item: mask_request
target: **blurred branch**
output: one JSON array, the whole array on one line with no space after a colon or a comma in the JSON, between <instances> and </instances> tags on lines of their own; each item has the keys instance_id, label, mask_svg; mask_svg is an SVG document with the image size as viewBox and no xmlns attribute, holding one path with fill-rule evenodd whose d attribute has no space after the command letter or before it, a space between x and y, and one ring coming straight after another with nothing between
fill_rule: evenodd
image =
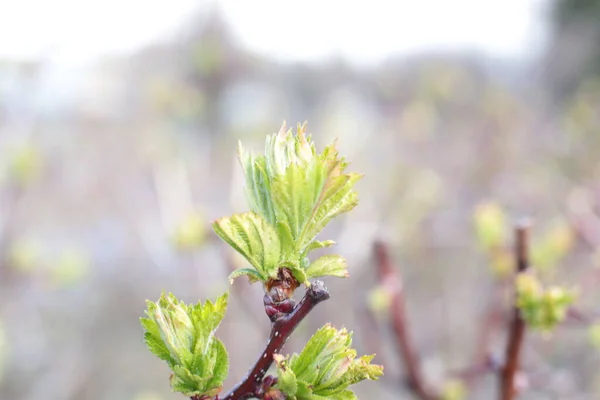
<instances>
[{"instance_id":1,"label":"blurred branch","mask_svg":"<svg viewBox=\"0 0 600 400\"><path fill-rule=\"evenodd\" d=\"M509 331L504 364L500 372L500 394L502 400L511 400L515 399L518 393L516 382L517 374L520 368L520 355L525 335L526 325L521 316L520 311L516 303L516 293L515 295L515 305L513 306L512 319ZM529 259L528 255L529 249L529 224L526 222L520 222L515 229L515 252L517 273L522 273L529 268Z\"/></svg>"},{"instance_id":2,"label":"blurred branch","mask_svg":"<svg viewBox=\"0 0 600 400\"><path fill-rule=\"evenodd\" d=\"M405 366L407 375L406 380L408 386L421 400L431 400L438 399L439 395L433 393L426 383L421 370L420 360L416 351L408 330L402 282L400 277L393 265L390 257L387 244L381 241L374 242L374 252L378 276L379 281L388 293L390 297L390 312L392 328L400 354Z\"/></svg>"}]
</instances>

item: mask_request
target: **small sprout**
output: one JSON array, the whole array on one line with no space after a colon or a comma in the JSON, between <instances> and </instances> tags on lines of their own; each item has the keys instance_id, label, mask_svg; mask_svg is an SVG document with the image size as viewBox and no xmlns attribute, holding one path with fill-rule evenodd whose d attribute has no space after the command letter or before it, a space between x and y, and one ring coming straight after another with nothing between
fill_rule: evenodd
<instances>
[{"instance_id":1,"label":"small sprout","mask_svg":"<svg viewBox=\"0 0 600 400\"><path fill-rule=\"evenodd\" d=\"M495 248L501 247L505 242L507 234L507 224L505 214L498 204L488 202L478 205L475 211L474 220L475 228L478 241L484 250L488 251Z\"/></svg>"},{"instance_id":2,"label":"small sprout","mask_svg":"<svg viewBox=\"0 0 600 400\"><path fill-rule=\"evenodd\" d=\"M182 250L192 250L201 247L206 238L207 228L205 219L198 213L192 213L185 218L177 227L173 236L173 242L177 249Z\"/></svg>"},{"instance_id":3,"label":"small sprout","mask_svg":"<svg viewBox=\"0 0 600 400\"><path fill-rule=\"evenodd\" d=\"M316 241L316 236L333 218L354 208L358 203L358 195L352 188L363 175L354 173L343 173L348 164L344 158L340 158L334 144L326 147L322 153L317 153L310 136L305 136L305 126L299 124L296 135L283 124L278 134L267 135L264 155L257 156L239 147L239 158L244 171L246 183L246 195L251 211L219 219L213 223L214 232L251 263L252 268L237 269L230 276L230 281L242 275L248 275L251 281L260 281L267 287L271 287L282 269L288 270L299 284L310 285L309 279L324 276L348 277L346 260L336 255L327 255L311 262L307 257L312 250L333 245L333 241Z\"/></svg>"},{"instance_id":4,"label":"small sprout","mask_svg":"<svg viewBox=\"0 0 600 400\"><path fill-rule=\"evenodd\" d=\"M517 305L521 312L523 318L532 329L537 329L545 333L550 332L554 327L565 319L569 307L575 299L575 292L555 285L545 289L539 280L531 273L522 273L517 276L516 286L517 294Z\"/></svg>"},{"instance_id":5,"label":"small sprout","mask_svg":"<svg viewBox=\"0 0 600 400\"><path fill-rule=\"evenodd\" d=\"M467 388L463 382L463 381L456 379L451 379L447 381L443 384L441 399L444 400L463 400L467 398L468 392Z\"/></svg>"},{"instance_id":6,"label":"small sprout","mask_svg":"<svg viewBox=\"0 0 600 400\"><path fill-rule=\"evenodd\" d=\"M187 305L180 301L171 294L167 295L163 294L156 303L148 301L146 314L149 318L142 318L141 322L145 332L145 341L151 352L167 363L173 372L171 379L171 385L174 391L180 392L189 397L216 396L221 390L222 384L228 373L228 355L222 342L213 335L225 314L228 297L227 293L218 298L216 302L207 301L203 304Z\"/></svg>"},{"instance_id":7,"label":"small sprout","mask_svg":"<svg viewBox=\"0 0 600 400\"><path fill-rule=\"evenodd\" d=\"M383 367L370 363L374 356L365 356L357 358L356 350L350 348L352 341L352 333L344 329L338 330L328 324L316 332L306 345L300 354L294 354L290 357L276 356L275 360L278 368L278 379L277 388L286 393L291 400L307 400L317 398L357 399L349 387L363 380L376 380L383 375Z\"/></svg>"}]
</instances>

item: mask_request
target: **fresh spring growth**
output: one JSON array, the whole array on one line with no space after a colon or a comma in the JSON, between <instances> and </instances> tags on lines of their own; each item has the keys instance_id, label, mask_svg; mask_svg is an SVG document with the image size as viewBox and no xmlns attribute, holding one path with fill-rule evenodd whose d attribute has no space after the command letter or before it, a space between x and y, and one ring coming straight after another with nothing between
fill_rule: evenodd
<instances>
[{"instance_id":1,"label":"fresh spring growth","mask_svg":"<svg viewBox=\"0 0 600 400\"><path fill-rule=\"evenodd\" d=\"M241 268L230 274L230 281L242 275L247 275L251 282L260 281L268 287L272 281L280 277L283 269L287 269L300 284L309 284L308 279L323 276L344 277L348 275L346 261L339 255L326 255L311 262L307 257L312 250L333 245L333 241L316 241L316 236L333 218L354 208L358 203L358 195L352 188L363 175L355 173L343 173L349 163L339 156L334 143L326 147L322 153L317 153L310 136L305 136L305 125L298 125L296 134L286 129L285 122L278 133L267 136L264 155L255 155L246 151L240 144L238 154L245 175L246 195L251 211L219 219L213 223L214 231L251 264L252 268Z\"/></svg>"},{"instance_id":2,"label":"fresh spring growth","mask_svg":"<svg viewBox=\"0 0 600 400\"><path fill-rule=\"evenodd\" d=\"M356 395L347 387L363 380L377 380L383 373L383 366L370 364L374 356L364 356L357 359L356 350L350 348L352 341L352 333L344 329L338 330L328 324L316 332L299 355L294 353L291 357L276 355L275 359L278 369L278 379L277 388L286 394L290 400L312 400L331 399L344 400L357 399Z\"/></svg>"},{"instance_id":3,"label":"fresh spring growth","mask_svg":"<svg viewBox=\"0 0 600 400\"><path fill-rule=\"evenodd\" d=\"M151 352L168 364L172 371L171 384L173 390L182 393L186 396L211 397L215 396L222 390L222 384L228 373L228 355L222 342L214 336L215 331L223 318L226 310L228 293L218 297L214 305L209 299L203 304L186 305L171 294L167 295L163 294L156 303L148 301L146 314L149 318L142 318L141 322L145 331L145 341Z\"/></svg>"},{"instance_id":4,"label":"fresh spring growth","mask_svg":"<svg viewBox=\"0 0 600 400\"><path fill-rule=\"evenodd\" d=\"M517 277L516 283L517 297L517 305L521 312L522 317L530 327L541 330L543 332L549 332L559 323L563 321L566 316L569 307L575 299L575 292L556 286L552 286L548 288L544 288L541 283L535 275L528 273L520 273Z\"/></svg>"}]
</instances>

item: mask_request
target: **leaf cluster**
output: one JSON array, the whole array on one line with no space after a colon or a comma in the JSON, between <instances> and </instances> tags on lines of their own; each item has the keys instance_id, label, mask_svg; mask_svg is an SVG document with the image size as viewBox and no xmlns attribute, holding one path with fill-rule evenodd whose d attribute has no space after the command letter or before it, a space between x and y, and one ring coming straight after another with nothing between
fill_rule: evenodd
<instances>
[{"instance_id":1,"label":"leaf cluster","mask_svg":"<svg viewBox=\"0 0 600 400\"><path fill-rule=\"evenodd\" d=\"M265 155L258 155L245 151L240 143L238 154L244 172L246 183L245 192L251 211L219 219L212 224L215 232L250 263L252 268L237 269L230 276L230 281L242 275L247 275L251 281L265 281L276 278L279 268L289 268L298 282L308 284L308 279L323 276L347 277L347 264L342 257L335 255L324 256L311 263L307 256L312 250L333 245L333 241L316 241L316 236L333 218L354 208L358 203L358 195L352 188L363 175L354 173L343 173L349 163L340 157L334 143L327 147L318 155L310 136L305 136L305 125L299 125L296 134L286 129L284 124L278 133L267 136Z\"/></svg>"},{"instance_id":2,"label":"leaf cluster","mask_svg":"<svg viewBox=\"0 0 600 400\"><path fill-rule=\"evenodd\" d=\"M314 334L300 354L294 354L290 357L276 356L278 371L278 382L277 387L282 391L292 400L318 400L329 399L344 400L357 399L356 395L347 387L363 380L375 380L383 374L383 366L369 364L374 356L370 355L357 358L357 351L351 348L352 334L345 329L338 330L327 324Z\"/></svg>"},{"instance_id":3,"label":"leaf cluster","mask_svg":"<svg viewBox=\"0 0 600 400\"><path fill-rule=\"evenodd\" d=\"M167 363L172 370L171 385L174 391L180 392L189 397L194 396L214 396L220 392L224 381L228 373L228 355L222 342L214 336L215 331L223 318L226 310L228 295L227 293L218 298L214 304L209 299L204 303L188 305L180 301L172 294L167 295L163 294L156 303L147 300L146 318L140 319L145 331L145 342L152 353Z\"/></svg>"}]
</instances>

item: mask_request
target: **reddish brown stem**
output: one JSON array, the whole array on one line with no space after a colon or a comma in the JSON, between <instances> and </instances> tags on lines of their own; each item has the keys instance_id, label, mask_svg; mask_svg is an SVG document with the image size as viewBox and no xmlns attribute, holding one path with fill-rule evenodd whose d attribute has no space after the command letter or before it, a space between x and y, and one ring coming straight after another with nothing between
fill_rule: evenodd
<instances>
[{"instance_id":1,"label":"reddish brown stem","mask_svg":"<svg viewBox=\"0 0 600 400\"><path fill-rule=\"evenodd\" d=\"M308 289L305 295L292 312L279 318L273 322L269 339L266 347L253 367L242 381L220 399L225 400L237 400L246 399L259 396L260 392L264 390L263 379L267 371L273 363L273 356L280 352L285 343L297 326L309 313L317 304L329 298L329 293L324 285L322 281L315 281Z\"/></svg>"},{"instance_id":2,"label":"reddish brown stem","mask_svg":"<svg viewBox=\"0 0 600 400\"><path fill-rule=\"evenodd\" d=\"M394 267L390 257L387 245L380 241L374 243L374 251L377 267L378 277L381 284L387 291L391 298L390 307L391 320L392 328L400 354L405 366L407 375L406 380L408 386L421 400L434 400L440 397L433 393L426 384L421 371L420 361L409 333L407 326L407 322L402 282L399 274Z\"/></svg>"},{"instance_id":3,"label":"reddish brown stem","mask_svg":"<svg viewBox=\"0 0 600 400\"><path fill-rule=\"evenodd\" d=\"M508 338L505 356L505 362L503 367L500 371L500 396L502 400L513 400L519 394L515 383L517 374L520 368L520 355L525 335L526 326L525 322L522 318L515 299L515 303L512 313L512 318ZM522 222L515 228L515 252L517 273L522 273L529 268L529 259L528 255L529 249L529 224L526 222Z\"/></svg>"}]
</instances>

